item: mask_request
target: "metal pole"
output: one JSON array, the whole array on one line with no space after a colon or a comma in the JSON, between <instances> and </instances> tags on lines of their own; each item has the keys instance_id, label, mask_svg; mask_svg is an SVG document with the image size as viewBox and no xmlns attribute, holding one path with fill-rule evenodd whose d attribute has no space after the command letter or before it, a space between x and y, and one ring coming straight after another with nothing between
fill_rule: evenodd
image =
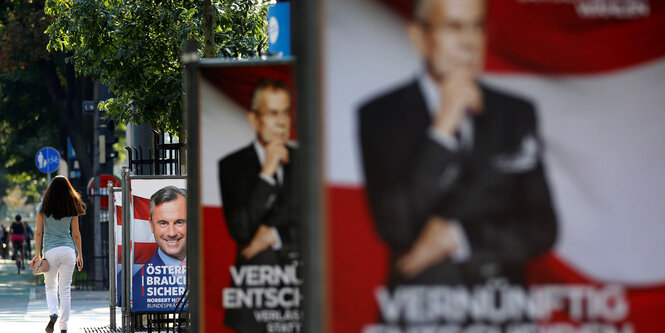
<instances>
[{"instance_id":1,"label":"metal pole","mask_svg":"<svg viewBox=\"0 0 665 333\"><path fill-rule=\"evenodd\" d=\"M302 249L304 264L304 282L302 290L305 297L303 306L305 322L302 332L327 332L326 322L325 281L326 258L324 254L323 221L323 205L321 147L320 90L321 85L320 68L320 13L324 1L293 1L293 47L296 58L296 87L298 93L297 108L308 112L299 112L297 121L299 141L301 145L299 159L294 161L299 176L298 192L300 203L299 217Z\"/></svg>"},{"instance_id":2,"label":"metal pole","mask_svg":"<svg viewBox=\"0 0 665 333\"><path fill-rule=\"evenodd\" d=\"M190 319L190 332L205 332L205 309L203 303L202 287L204 282L200 260L202 253L199 195L199 158L198 149L189 149L186 154L188 201L187 205L188 217L187 229L188 233L187 252L187 285L189 290L190 300L188 307ZM199 127L198 83L198 58L196 41L186 41L185 52L182 57L182 61L185 65L184 79L185 83L185 104L187 108L185 115L185 122L188 130L186 137L188 147L199 147L198 135Z\"/></svg>"},{"instance_id":3,"label":"metal pole","mask_svg":"<svg viewBox=\"0 0 665 333\"><path fill-rule=\"evenodd\" d=\"M47 188L48 186L49 184L50 186L51 178L51 173L47 173Z\"/></svg>"},{"instance_id":4,"label":"metal pole","mask_svg":"<svg viewBox=\"0 0 665 333\"><path fill-rule=\"evenodd\" d=\"M121 185L122 189L122 214L123 212L122 221L122 300L122 332L126 333L133 332L132 321L132 316L130 303L131 281L131 248L130 243L131 239L130 190L130 170L125 165L122 169L122 181Z\"/></svg>"},{"instance_id":5,"label":"metal pole","mask_svg":"<svg viewBox=\"0 0 665 333\"><path fill-rule=\"evenodd\" d=\"M101 231L100 204L100 190L101 186L99 177L100 173L99 125L99 109L97 108L98 84L95 82L93 89L95 108L94 106L93 129L93 186L93 234L94 242L93 253L94 257L92 268L95 284L99 287L102 281L102 263L101 259L102 255L102 250L101 246L102 242Z\"/></svg>"},{"instance_id":6,"label":"metal pole","mask_svg":"<svg viewBox=\"0 0 665 333\"><path fill-rule=\"evenodd\" d=\"M116 296L117 288L116 275L116 267L115 225L115 210L114 191L113 182L109 181L107 185L108 192L109 214L108 212L109 220L109 230L108 234L109 254L109 292L110 326L110 330L116 330L116 307L117 303Z\"/></svg>"}]
</instances>

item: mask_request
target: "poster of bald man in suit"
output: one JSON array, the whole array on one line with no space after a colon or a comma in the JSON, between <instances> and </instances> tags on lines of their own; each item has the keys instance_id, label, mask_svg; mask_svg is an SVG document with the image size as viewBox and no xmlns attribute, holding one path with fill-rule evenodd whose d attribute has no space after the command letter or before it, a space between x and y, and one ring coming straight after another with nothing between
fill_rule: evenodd
<instances>
[{"instance_id":1,"label":"poster of bald man in suit","mask_svg":"<svg viewBox=\"0 0 665 333\"><path fill-rule=\"evenodd\" d=\"M226 63L201 69L203 99L201 109L202 154L201 158L203 219L206 226L206 253L216 253L220 266L204 268L206 298L216 316L205 323L208 330L226 332L299 332L302 321L301 303L303 296L299 290L302 283L297 210L296 176L294 162L298 157L295 123L295 93L292 75L292 66L287 60L269 63L255 62Z\"/></svg>"}]
</instances>

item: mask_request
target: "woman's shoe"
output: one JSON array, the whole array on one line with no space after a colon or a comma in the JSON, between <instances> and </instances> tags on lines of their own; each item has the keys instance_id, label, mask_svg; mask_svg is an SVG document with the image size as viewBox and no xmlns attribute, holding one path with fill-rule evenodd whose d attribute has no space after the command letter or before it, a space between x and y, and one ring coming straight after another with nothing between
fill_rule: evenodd
<instances>
[{"instance_id":1,"label":"woman's shoe","mask_svg":"<svg viewBox=\"0 0 665 333\"><path fill-rule=\"evenodd\" d=\"M54 331L53 329L54 325L58 318L58 315L56 314L52 314L50 317L49 323L45 329L46 332L49 333L53 333Z\"/></svg>"},{"instance_id":2,"label":"woman's shoe","mask_svg":"<svg viewBox=\"0 0 665 333\"><path fill-rule=\"evenodd\" d=\"M67 330L61 330L61 333L67 333Z\"/></svg>"}]
</instances>

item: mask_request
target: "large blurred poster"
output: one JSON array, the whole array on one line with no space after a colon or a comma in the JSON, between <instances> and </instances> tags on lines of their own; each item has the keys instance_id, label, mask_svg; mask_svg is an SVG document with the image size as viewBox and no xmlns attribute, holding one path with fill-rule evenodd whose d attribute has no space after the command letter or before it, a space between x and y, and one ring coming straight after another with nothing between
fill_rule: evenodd
<instances>
[{"instance_id":1,"label":"large blurred poster","mask_svg":"<svg viewBox=\"0 0 665 333\"><path fill-rule=\"evenodd\" d=\"M423 0L416 4L406 0L325 1L324 50L324 118L328 215L330 332L660 332L665 323L665 268L660 255L665 252L665 207L661 202L665 194L665 111L665 2L643 0L605 1L495 0Z\"/></svg>"},{"instance_id":2,"label":"large blurred poster","mask_svg":"<svg viewBox=\"0 0 665 333\"><path fill-rule=\"evenodd\" d=\"M202 291L205 315L205 328L207 332L300 332L302 316L300 309L303 296L299 293L302 280L297 235L297 198L295 191L294 159L298 156L295 128L295 93L293 79L293 67L289 61L231 62L200 66L199 92L200 108L200 154L203 251L203 263L204 285Z\"/></svg>"},{"instance_id":3,"label":"large blurred poster","mask_svg":"<svg viewBox=\"0 0 665 333\"><path fill-rule=\"evenodd\" d=\"M132 312L173 312L180 302L186 287L186 268L187 214L186 205L187 201L186 178L155 179L130 179L131 189L133 262L132 269ZM186 310L187 306L181 307Z\"/></svg>"}]
</instances>

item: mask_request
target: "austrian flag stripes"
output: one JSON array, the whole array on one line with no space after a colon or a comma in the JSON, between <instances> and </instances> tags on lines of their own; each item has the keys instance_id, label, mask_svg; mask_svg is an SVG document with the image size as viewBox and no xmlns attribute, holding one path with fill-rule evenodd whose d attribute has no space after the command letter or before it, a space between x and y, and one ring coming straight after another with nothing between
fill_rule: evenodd
<instances>
[{"instance_id":1,"label":"austrian flag stripes","mask_svg":"<svg viewBox=\"0 0 665 333\"><path fill-rule=\"evenodd\" d=\"M661 254L665 252L665 205L661 204L665 194L665 132L662 127L665 122L665 1L652 0L487 0L485 67L482 83L533 103L536 118L538 146L551 195L558 227L553 249L529 263L527 288L544 285L566 291L569 299L562 299L548 318L535 317L546 328L575 331L607 329L619 332L659 333L665 325L665 269ZM453 293L438 294L415 286L400 291L387 286L386 276L396 269L385 264L390 261L388 247L377 234L376 223L368 206L358 122L358 106L423 74L426 69L418 52L411 45L405 27L414 1L406 0L326 0L324 39L324 104L327 218L329 257L332 332L370 332L401 331L404 320L416 318L417 327L427 331L431 322L419 319L451 305L469 315L475 297L471 289L468 298L455 298ZM605 303L589 297L580 308L595 313L587 306L604 304L621 314L615 322L572 311L583 293L596 287L602 290L621 290L619 301ZM385 119L377 119L369 125L379 127L392 116L385 113ZM379 322L381 317L395 319L394 323ZM515 194L509 191L498 191L507 198ZM387 167L395 163L388 159L380 161ZM497 190L496 184L488 184L487 191ZM443 317L455 312L439 312ZM398 145L391 148L409 150Z\"/></svg>"}]
</instances>

